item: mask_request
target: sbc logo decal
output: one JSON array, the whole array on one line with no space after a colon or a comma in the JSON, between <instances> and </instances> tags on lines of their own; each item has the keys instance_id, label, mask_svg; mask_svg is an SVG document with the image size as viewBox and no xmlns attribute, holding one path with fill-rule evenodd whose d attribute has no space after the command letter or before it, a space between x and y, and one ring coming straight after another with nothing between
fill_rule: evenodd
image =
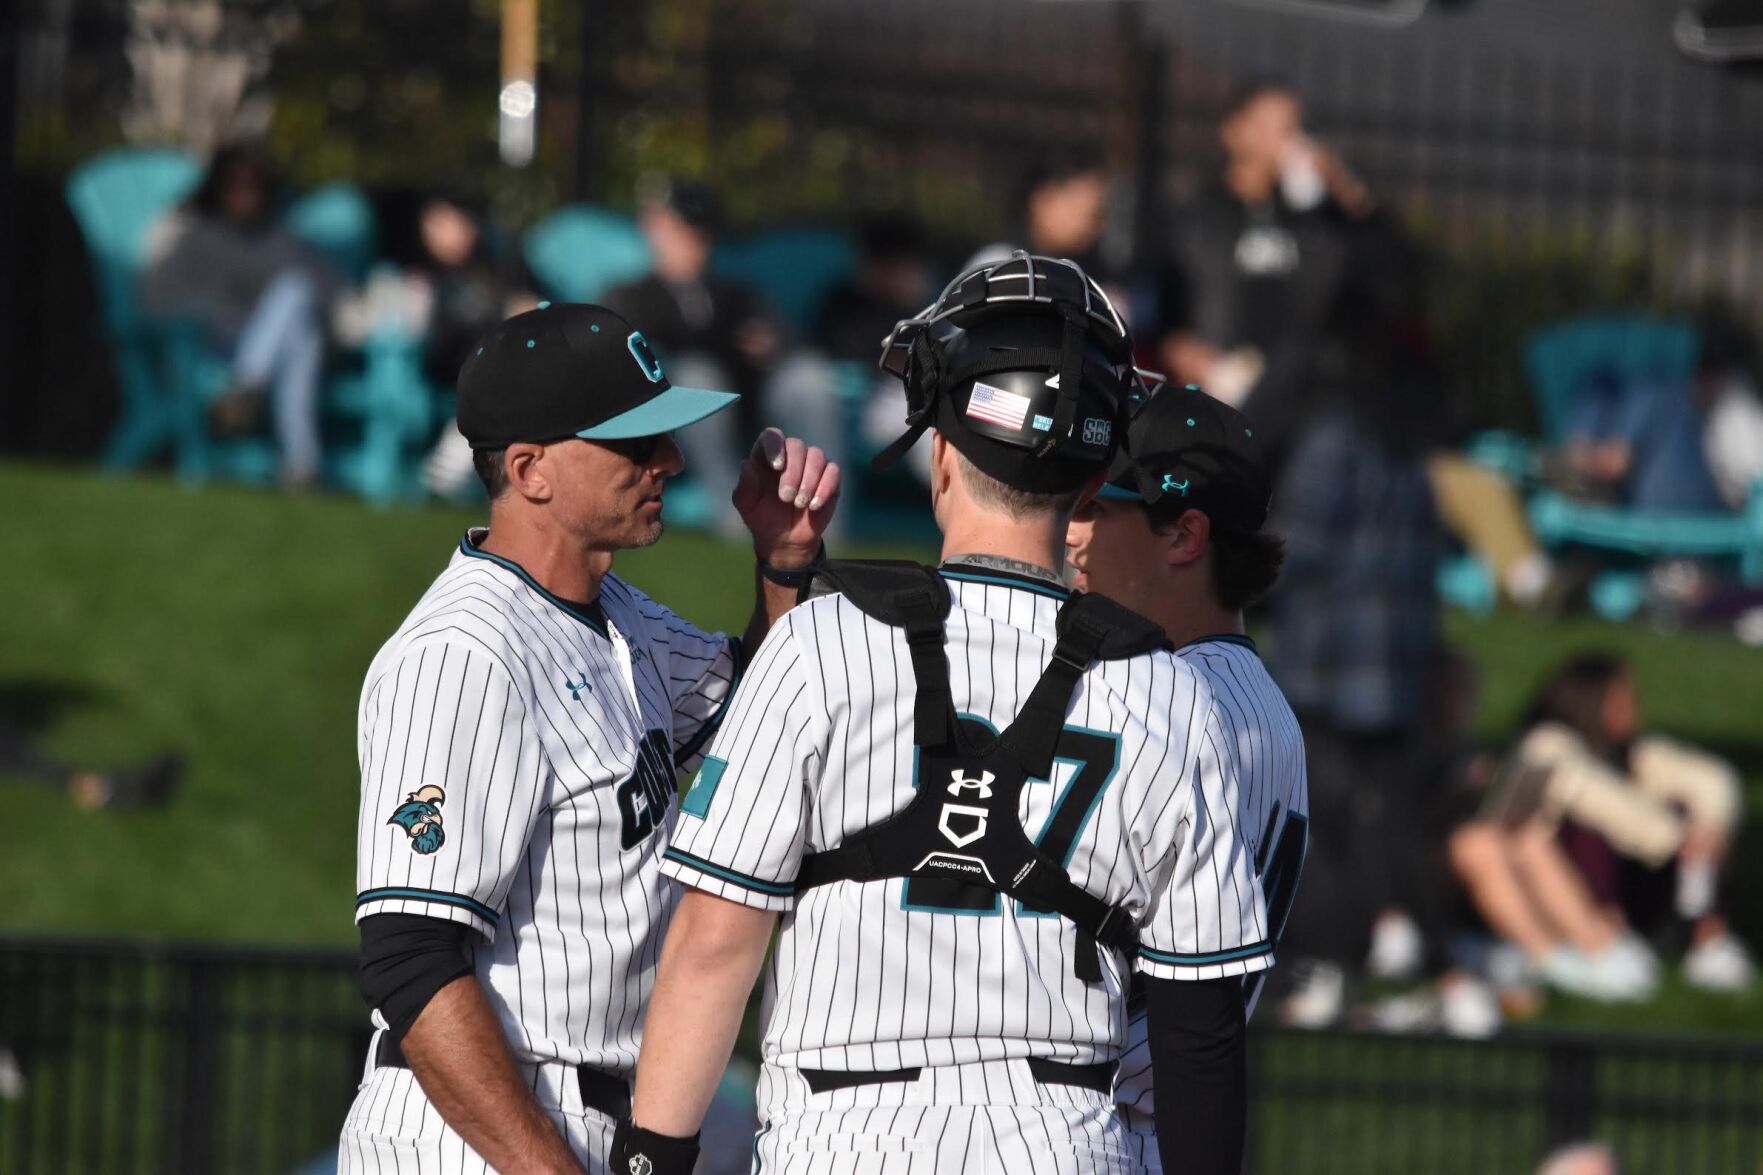
<instances>
[{"instance_id":1,"label":"sbc logo decal","mask_svg":"<svg viewBox=\"0 0 1763 1175\"><path fill-rule=\"evenodd\" d=\"M445 792L438 786L426 785L407 795L407 800L397 808L386 823L400 825L410 838L410 847L419 854L427 855L436 852L443 844L445 839L440 808L445 799Z\"/></svg>"}]
</instances>

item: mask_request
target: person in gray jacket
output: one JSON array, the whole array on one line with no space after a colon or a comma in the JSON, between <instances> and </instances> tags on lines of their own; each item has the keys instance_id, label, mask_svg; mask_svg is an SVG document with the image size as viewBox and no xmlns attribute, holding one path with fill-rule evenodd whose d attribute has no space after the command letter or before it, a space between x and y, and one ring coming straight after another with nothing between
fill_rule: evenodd
<instances>
[{"instance_id":1,"label":"person in gray jacket","mask_svg":"<svg viewBox=\"0 0 1763 1175\"><path fill-rule=\"evenodd\" d=\"M324 348L324 308L338 281L319 256L279 221L272 167L254 147L237 143L217 150L196 190L150 231L142 295L147 310L156 316L196 321L211 345L228 357L232 368L229 388L210 405L210 425L219 433L253 432L267 405L280 451L283 482L300 486L314 481L321 469L318 411Z\"/></svg>"}]
</instances>

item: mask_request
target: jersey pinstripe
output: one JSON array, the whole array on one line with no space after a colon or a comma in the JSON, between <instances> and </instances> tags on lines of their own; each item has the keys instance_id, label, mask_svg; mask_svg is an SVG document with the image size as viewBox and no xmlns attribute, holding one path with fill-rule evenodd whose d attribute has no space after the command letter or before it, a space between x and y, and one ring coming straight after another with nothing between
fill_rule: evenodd
<instances>
[{"instance_id":1,"label":"jersey pinstripe","mask_svg":"<svg viewBox=\"0 0 1763 1175\"><path fill-rule=\"evenodd\" d=\"M1207 737L1218 739L1213 753L1204 760L1202 771L1220 770L1226 778L1218 790L1236 794L1238 805L1237 825L1244 833L1274 920L1271 937L1277 941L1282 915L1287 912L1299 878L1294 864L1278 865L1276 861L1301 863L1308 827L1307 779L1302 735L1294 714L1246 637L1224 636L1195 641L1177 653L1210 686L1216 720ZM1129 1049L1121 1064L1116 1095L1136 1133L1150 1132L1154 1107L1152 1075L1144 1012L1140 1007L1129 1020ZM1247 978L1246 1004L1252 1012L1265 971ZM1150 1144L1147 1166L1154 1166L1155 1144ZM1275 848L1284 839L1287 852L1276 857Z\"/></svg>"},{"instance_id":2,"label":"jersey pinstripe","mask_svg":"<svg viewBox=\"0 0 1763 1175\"><path fill-rule=\"evenodd\" d=\"M474 530L370 666L359 705L362 788L358 830L357 919L384 912L427 915L465 924L477 932L476 973L519 1061L577 1063L617 1074L635 1069L640 1025L662 939L678 892L656 868L675 821L675 769L695 763L720 720L737 674L738 641L702 632L610 574L603 580L596 608L557 600L517 567L478 549L484 532Z\"/></svg>"},{"instance_id":3,"label":"jersey pinstripe","mask_svg":"<svg viewBox=\"0 0 1763 1175\"><path fill-rule=\"evenodd\" d=\"M840 882L796 895L793 883L804 851L820 851L904 808L914 794L912 717L915 688L903 634L864 615L840 595L798 606L775 628L757 655L687 799L662 870L686 884L786 916L767 976L764 1054L773 1066L881 1071L1039 1056L1080 1064L1113 1060L1124 1048L1123 975L1110 963L1103 984L1086 984L1072 975L1077 932L1062 919L1022 911L1005 898L984 912L914 909L906 881ZM1073 698L1053 780L1023 788L1020 816L1031 835L1044 835L1055 807L1075 796L1091 807L1072 843L1063 847L1072 879L1101 898L1127 907L1144 923L1137 967L1150 973L1247 974L1267 964L1265 912L1225 773L1199 767L1218 741L1209 686L1182 660L1160 653L1090 667ZM1036 579L954 565L944 569L955 601L945 629L956 708L1001 729L1012 721L1049 660L1063 590Z\"/></svg>"}]
</instances>

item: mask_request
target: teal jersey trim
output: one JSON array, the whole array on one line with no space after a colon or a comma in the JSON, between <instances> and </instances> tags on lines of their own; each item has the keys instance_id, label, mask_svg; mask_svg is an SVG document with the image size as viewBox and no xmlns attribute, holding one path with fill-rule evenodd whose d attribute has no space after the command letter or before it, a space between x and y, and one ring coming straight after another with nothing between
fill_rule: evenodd
<instances>
[{"instance_id":1,"label":"teal jersey trim","mask_svg":"<svg viewBox=\"0 0 1763 1175\"><path fill-rule=\"evenodd\" d=\"M705 818L718 786L728 766L726 761L714 756L707 756L704 760L699 773L685 798L681 803L681 811L701 819Z\"/></svg>"},{"instance_id":2,"label":"teal jersey trim","mask_svg":"<svg viewBox=\"0 0 1763 1175\"><path fill-rule=\"evenodd\" d=\"M1246 635L1238 634L1215 634L1196 638L1180 647L1184 649L1207 643L1220 643L1240 646L1248 649L1259 657L1259 651L1255 642Z\"/></svg>"},{"instance_id":3,"label":"teal jersey trim","mask_svg":"<svg viewBox=\"0 0 1763 1175\"><path fill-rule=\"evenodd\" d=\"M664 852L664 858L730 882L755 892L775 896L795 896L796 890L794 883L785 884L765 881L710 862L671 846Z\"/></svg>"},{"instance_id":4,"label":"teal jersey trim","mask_svg":"<svg viewBox=\"0 0 1763 1175\"><path fill-rule=\"evenodd\" d=\"M599 616L582 606L560 598L543 587L523 568L512 561L481 550L472 544L469 533L461 539L459 551L468 556L488 561L514 573L549 603L592 629L603 637L609 637L601 611Z\"/></svg>"},{"instance_id":5,"label":"teal jersey trim","mask_svg":"<svg viewBox=\"0 0 1763 1175\"><path fill-rule=\"evenodd\" d=\"M1070 598L1070 591L1056 586L1046 581L1025 577L1020 577L1001 572L978 573L944 567L939 569L944 578L960 581L1020 589L1062 601Z\"/></svg>"},{"instance_id":6,"label":"teal jersey trim","mask_svg":"<svg viewBox=\"0 0 1763 1175\"><path fill-rule=\"evenodd\" d=\"M467 896L448 892L406 887L387 887L367 890L358 894L355 903L357 907L373 901L402 899L431 902L459 907L477 915L492 925L499 923L499 914L484 903Z\"/></svg>"},{"instance_id":7,"label":"teal jersey trim","mask_svg":"<svg viewBox=\"0 0 1763 1175\"><path fill-rule=\"evenodd\" d=\"M1200 954L1181 954L1164 952L1141 946L1138 951L1139 956L1154 962L1177 966L1200 966L1257 957L1270 953L1273 948L1270 942L1265 941L1234 949Z\"/></svg>"}]
</instances>

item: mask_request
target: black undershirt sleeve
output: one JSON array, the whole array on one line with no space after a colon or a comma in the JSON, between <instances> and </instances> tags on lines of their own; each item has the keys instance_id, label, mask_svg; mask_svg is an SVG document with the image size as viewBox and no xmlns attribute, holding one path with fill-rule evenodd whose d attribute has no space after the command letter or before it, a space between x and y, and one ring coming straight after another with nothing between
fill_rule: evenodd
<instances>
[{"instance_id":1,"label":"black undershirt sleeve","mask_svg":"<svg viewBox=\"0 0 1763 1175\"><path fill-rule=\"evenodd\" d=\"M400 1042L432 997L446 984L475 971L470 942L475 932L463 924L426 916L401 914L378 914L363 919L360 924L361 954L358 969L358 987L369 1006L379 1011L389 1026L392 1037Z\"/></svg>"},{"instance_id":2,"label":"black undershirt sleeve","mask_svg":"<svg viewBox=\"0 0 1763 1175\"><path fill-rule=\"evenodd\" d=\"M1149 1039L1155 1092L1155 1126L1164 1169L1190 1175L1239 1175L1243 1165L1246 1125L1246 1029L1242 979L1238 977L1201 981L1168 980L1145 977Z\"/></svg>"}]
</instances>

